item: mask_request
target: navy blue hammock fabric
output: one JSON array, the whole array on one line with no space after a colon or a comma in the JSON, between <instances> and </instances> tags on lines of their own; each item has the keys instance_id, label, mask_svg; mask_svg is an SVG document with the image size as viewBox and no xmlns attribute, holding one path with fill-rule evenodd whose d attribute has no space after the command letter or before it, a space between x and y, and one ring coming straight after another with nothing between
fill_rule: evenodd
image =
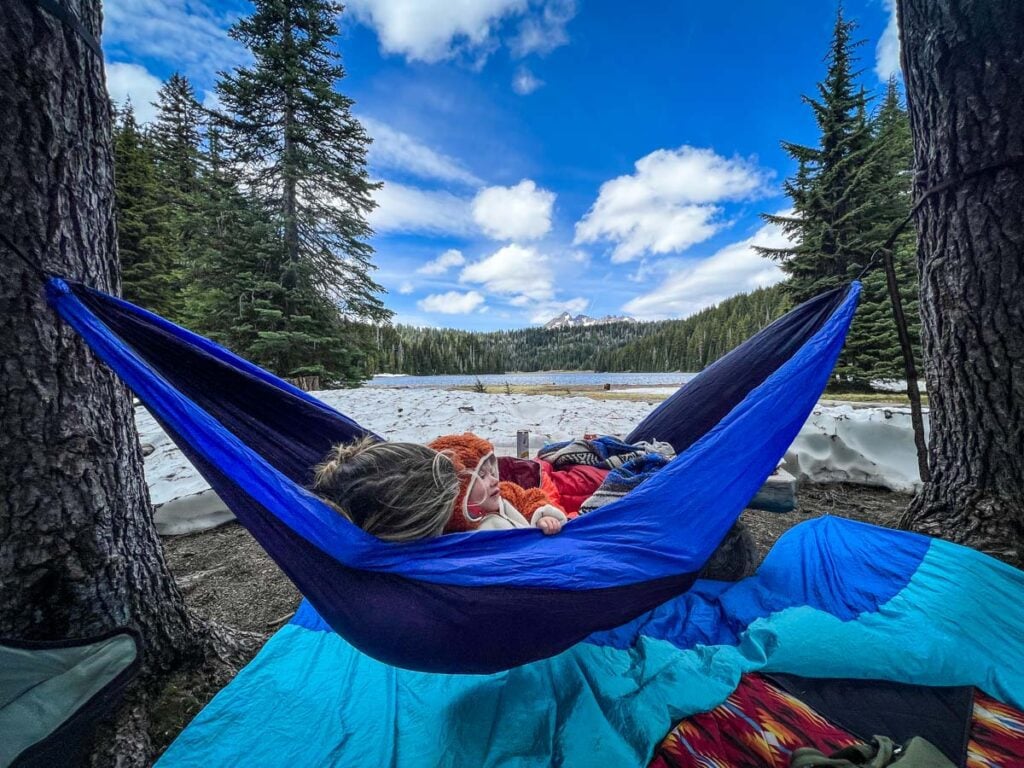
<instances>
[{"instance_id":1,"label":"navy blue hammock fabric","mask_svg":"<svg viewBox=\"0 0 1024 768\"><path fill-rule=\"evenodd\" d=\"M556 655L595 632L616 628L689 589L704 564L795 438L828 381L856 307L860 284L840 287L800 305L716 362L659 406L627 438L671 442L680 455L665 469L625 497L567 525L558 536L548 537L533 529L451 535L403 544L382 542L347 521L306 489L314 466L333 444L370 434L355 421L212 342L125 301L55 277L46 286L51 305L136 394L208 482L332 628L359 650L390 665L428 672L488 674Z\"/></svg>"}]
</instances>

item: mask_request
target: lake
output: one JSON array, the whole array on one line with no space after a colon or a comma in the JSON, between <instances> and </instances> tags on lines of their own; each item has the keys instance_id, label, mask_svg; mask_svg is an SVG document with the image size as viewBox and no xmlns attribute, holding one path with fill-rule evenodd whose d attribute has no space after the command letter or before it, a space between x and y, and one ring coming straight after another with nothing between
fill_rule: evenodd
<instances>
[{"instance_id":1,"label":"lake","mask_svg":"<svg viewBox=\"0 0 1024 768\"><path fill-rule=\"evenodd\" d=\"M506 384L514 385L599 386L609 383L613 388L621 386L654 386L659 387L678 386L692 379L697 374L680 372L670 373L605 373L583 372L536 372L500 374L417 376L403 375L379 375L366 382L368 386L389 387L442 388L461 386L472 386L479 379L484 385L499 386Z\"/></svg>"}]
</instances>

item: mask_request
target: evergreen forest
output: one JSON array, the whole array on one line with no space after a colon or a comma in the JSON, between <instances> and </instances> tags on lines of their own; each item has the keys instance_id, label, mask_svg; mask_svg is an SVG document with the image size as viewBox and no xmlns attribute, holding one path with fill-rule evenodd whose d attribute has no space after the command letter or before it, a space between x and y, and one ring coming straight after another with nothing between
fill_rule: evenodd
<instances>
[{"instance_id":1,"label":"evergreen forest","mask_svg":"<svg viewBox=\"0 0 1024 768\"><path fill-rule=\"evenodd\" d=\"M351 101L337 89L345 75L335 43L341 6L327 0L284 3L256 0L253 14L235 23L229 34L249 50L252 64L222 74L217 86L217 109L204 109L188 79L176 73L164 83L155 102L156 118L142 129L130 103L118 107L114 132L115 188L124 297L215 340L277 374L290 377L314 377L324 386L354 384L366 376L371 326L390 319L374 279L368 215L375 206L365 161L370 138L350 111Z\"/></svg>"}]
</instances>

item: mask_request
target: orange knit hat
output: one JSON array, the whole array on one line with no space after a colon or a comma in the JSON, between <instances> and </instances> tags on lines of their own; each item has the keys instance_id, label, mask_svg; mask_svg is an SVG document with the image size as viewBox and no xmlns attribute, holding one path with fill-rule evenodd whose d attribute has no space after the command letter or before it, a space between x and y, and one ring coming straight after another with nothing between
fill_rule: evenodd
<instances>
[{"instance_id":1,"label":"orange knit hat","mask_svg":"<svg viewBox=\"0 0 1024 768\"><path fill-rule=\"evenodd\" d=\"M485 458L494 454L494 446L485 439L468 432L461 435L448 435L439 437L428 444L429 448L439 452L444 452L451 457L460 480L460 490L453 506L453 514L444 532L457 532L473 530L476 526L469 514L466 499L470 484L475 479L475 473Z\"/></svg>"}]
</instances>

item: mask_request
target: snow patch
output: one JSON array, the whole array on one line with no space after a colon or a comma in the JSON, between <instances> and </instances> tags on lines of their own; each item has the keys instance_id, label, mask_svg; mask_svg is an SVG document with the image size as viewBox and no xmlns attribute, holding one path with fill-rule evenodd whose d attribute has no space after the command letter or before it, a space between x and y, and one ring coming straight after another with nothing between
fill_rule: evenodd
<instances>
[{"instance_id":1,"label":"snow patch","mask_svg":"<svg viewBox=\"0 0 1024 768\"><path fill-rule=\"evenodd\" d=\"M820 482L849 482L888 488L895 491L914 491L921 486L909 407L859 407L841 405L816 408L785 455L784 467L797 478ZM928 413L925 409L924 418L926 437L928 433Z\"/></svg>"},{"instance_id":2,"label":"snow patch","mask_svg":"<svg viewBox=\"0 0 1024 768\"><path fill-rule=\"evenodd\" d=\"M889 392L895 392L906 393L908 385L907 380L874 380L870 382L872 389ZM918 388L921 393L925 393L927 390L925 380L918 380Z\"/></svg>"},{"instance_id":3,"label":"snow patch","mask_svg":"<svg viewBox=\"0 0 1024 768\"><path fill-rule=\"evenodd\" d=\"M234 519L233 515L167 435L148 411L139 405L135 410L135 419L141 442L148 454L145 458L145 474L154 511L154 522L159 533L165 535L182 534L213 527Z\"/></svg>"}]
</instances>

